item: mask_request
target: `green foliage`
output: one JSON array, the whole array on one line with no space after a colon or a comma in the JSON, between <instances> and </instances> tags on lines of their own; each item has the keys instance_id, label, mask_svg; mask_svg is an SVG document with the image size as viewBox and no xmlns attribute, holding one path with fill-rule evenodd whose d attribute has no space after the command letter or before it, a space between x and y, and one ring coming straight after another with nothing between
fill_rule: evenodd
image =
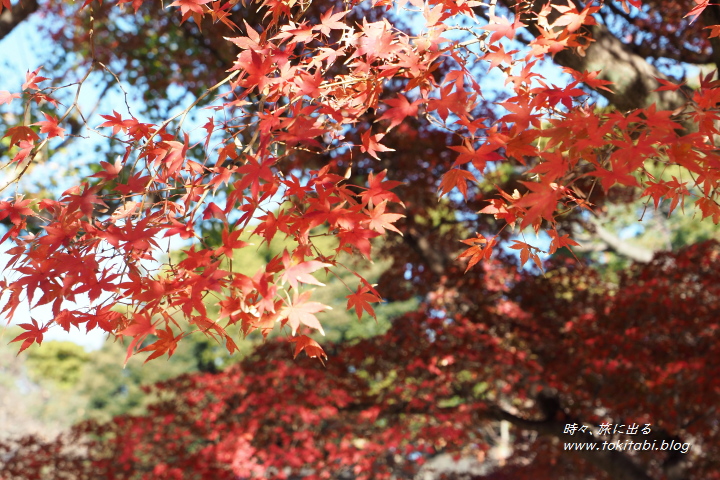
<instances>
[{"instance_id":1,"label":"green foliage","mask_svg":"<svg viewBox=\"0 0 720 480\"><path fill-rule=\"evenodd\" d=\"M213 341L200 335L193 335L185 341L181 343L173 356L159 365L143 363L145 355L133 356L124 368L118 359L123 357L126 347L119 343L107 342L101 349L91 352L83 374L75 386L75 391L86 400L82 417L104 421L121 414L131 414L135 415L144 413L146 406L157 400L154 396L144 394L143 387L186 373L206 371L213 372L225 366L230 359L225 350Z\"/></svg>"},{"instance_id":2,"label":"green foliage","mask_svg":"<svg viewBox=\"0 0 720 480\"><path fill-rule=\"evenodd\" d=\"M90 358L89 354L79 345L68 341L49 341L45 348L35 348L28 352L27 365L30 378L37 382L51 382L64 389L73 387L80 379L84 368Z\"/></svg>"}]
</instances>

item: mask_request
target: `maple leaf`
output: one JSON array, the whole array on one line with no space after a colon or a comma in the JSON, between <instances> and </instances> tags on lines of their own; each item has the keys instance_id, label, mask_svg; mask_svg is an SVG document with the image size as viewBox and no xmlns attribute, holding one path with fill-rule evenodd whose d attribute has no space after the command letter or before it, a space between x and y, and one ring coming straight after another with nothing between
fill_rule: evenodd
<instances>
[{"instance_id":1,"label":"maple leaf","mask_svg":"<svg viewBox=\"0 0 720 480\"><path fill-rule=\"evenodd\" d=\"M601 185L606 192L614 185L618 183L622 185L634 187L635 186L639 186L637 178L635 178L627 165L619 162L614 161L612 170L607 170L603 168L597 168L596 171L588 173L587 175L599 177L601 180Z\"/></svg>"},{"instance_id":2,"label":"maple leaf","mask_svg":"<svg viewBox=\"0 0 720 480\"><path fill-rule=\"evenodd\" d=\"M128 128L132 127L136 121L133 117L133 119L123 120L120 114L113 110L113 115L102 115L100 116L107 120L107 121L99 125L99 128L108 127L113 127L113 135L115 135L122 130L123 131L127 132Z\"/></svg>"},{"instance_id":3,"label":"maple leaf","mask_svg":"<svg viewBox=\"0 0 720 480\"><path fill-rule=\"evenodd\" d=\"M333 265L314 260L310 261L303 261L294 265L287 250L284 250L282 260L285 270L281 278L281 282L288 282L293 289L297 289L299 282L321 286L325 285L310 274L321 268L331 267Z\"/></svg>"},{"instance_id":4,"label":"maple leaf","mask_svg":"<svg viewBox=\"0 0 720 480\"><path fill-rule=\"evenodd\" d=\"M490 144L484 144L476 151L470 142L467 138L465 142L462 146L451 146L447 148L461 153L455 161L452 166L454 168L470 162L481 172L483 172L488 161L503 160L503 156L496 152L497 146Z\"/></svg>"},{"instance_id":5,"label":"maple leaf","mask_svg":"<svg viewBox=\"0 0 720 480\"><path fill-rule=\"evenodd\" d=\"M494 215L494 219L504 219L509 225L514 226L516 218L515 214L511 212L505 202L501 199L495 199L489 200L491 204L477 212L479 213L490 214Z\"/></svg>"},{"instance_id":6,"label":"maple leaf","mask_svg":"<svg viewBox=\"0 0 720 480\"><path fill-rule=\"evenodd\" d=\"M709 0L693 0L697 4L682 18L687 18L688 16L692 17L689 24L691 24L697 19L710 4Z\"/></svg>"},{"instance_id":7,"label":"maple leaf","mask_svg":"<svg viewBox=\"0 0 720 480\"><path fill-rule=\"evenodd\" d=\"M305 335L300 335L289 340L295 344L294 359L303 351L311 358L318 358L324 365L323 358L326 362L328 358L321 346L313 339Z\"/></svg>"},{"instance_id":8,"label":"maple leaf","mask_svg":"<svg viewBox=\"0 0 720 480\"><path fill-rule=\"evenodd\" d=\"M490 18L488 25L481 28L493 32L490 38L490 43L496 43L500 38L505 37L511 40L514 38L516 29L527 26L519 21L519 16L517 16L512 24L504 17L499 17L495 16Z\"/></svg>"},{"instance_id":9,"label":"maple leaf","mask_svg":"<svg viewBox=\"0 0 720 480\"><path fill-rule=\"evenodd\" d=\"M387 205L387 199L374 208L368 211L370 219L368 222L368 226L381 234L385 234L385 229L393 231L402 235L402 234L392 223L406 216L400 214L384 213Z\"/></svg>"},{"instance_id":10,"label":"maple leaf","mask_svg":"<svg viewBox=\"0 0 720 480\"><path fill-rule=\"evenodd\" d=\"M18 354L25 350L34 343L42 344L43 334L47 332L49 324L42 327L38 325L37 321L31 318L32 323L25 323L17 325L27 331L19 335L9 343L23 341Z\"/></svg>"},{"instance_id":11,"label":"maple leaf","mask_svg":"<svg viewBox=\"0 0 720 480\"><path fill-rule=\"evenodd\" d=\"M128 347L124 365L127 365L127 363L132 354L135 347L143 342L147 336L156 333L155 327L149 315L145 313L134 314L133 321L128 327L116 333L117 335L128 336L133 337L133 338Z\"/></svg>"},{"instance_id":12,"label":"maple leaf","mask_svg":"<svg viewBox=\"0 0 720 480\"><path fill-rule=\"evenodd\" d=\"M343 11L333 14L333 6L328 11L324 12L321 16L321 25L313 27L320 31L323 35L329 35L332 29L339 30L343 30L347 28L347 25L339 21L343 18L350 12L348 11Z\"/></svg>"},{"instance_id":13,"label":"maple leaf","mask_svg":"<svg viewBox=\"0 0 720 480\"><path fill-rule=\"evenodd\" d=\"M238 169L238 173L245 174L241 180L235 182L234 187L241 191L250 186L251 192L253 199L257 199L261 185L260 180L270 183L274 183L275 176L271 168L276 162L275 158L269 157L262 159L257 158L253 156L246 156L247 163Z\"/></svg>"},{"instance_id":14,"label":"maple leaf","mask_svg":"<svg viewBox=\"0 0 720 480\"><path fill-rule=\"evenodd\" d=\"M471 257L464 273L468 271L482 259L489 259L492 253L492 249L496 242L496 237L494 237L488 241L483 235L476 233L476 237L460 241L471 247L461 253L458 257L458 259L467 257Z\"/></svg>"},{"instance_id":15,"label":"maple leaf","mask_svg":"<svg viewBox=\"0 0 720 480\"><path fill-rule=\"evenodd\" d=\"M528 260L528 259L532 259L539 269L543 271L542 263L539 257L536 252L538 249L526 243L516 240L512 240L515 244L509 247L512 249L520 250L520 266L524 265Z\"/></svg>"},{"instance_id":16,"label":"maple leaf","mask_svg":"<svg viewBox=\"0 0 720 480\"><path fill-rule=\"evenodd\" d=\"M584 25L595 25L596 21L591 15L600 10L600 7L592 7L588 6L584 8L582 12L578 12L577 8L573 6L561 5L554 4L551 6L563 14L553 23L552 27L565 26L568 32L574 32L581 28Z\"/></svg>"},{"instance_id":17,"label":"maple leaf","mask_svg":"<svg viewBox=\"0 0 720 480\"><path fill-rule=\"evenodd\" d=\"M500 120L509 123L515 123L517 130L520 131L527 129L531 124L535 127L539 127L540 123L540 115L531 113L534 108L529 102L525 102L520 99L519 103L509 102L503 102L499 104L513 113L503 116Z\"/></svg>"},{"instance_id":18,"label":"maple leaf","mask_svg":"<svg viewBox=\"0 0 720 480\"><path fill-rule=\"evenodd\" d=\"M90 176L92 178L101 178L106 181L112 180L116 178L119 174L123 168L121 158L118 156L114 164L110 164L109 162L101 161L100 164L103 170Z\"/></svg>"},{"instance_id":19,"label":"maple leaf","mask_svg":"<svg viewBox=\"0 0 720 480\"><path fill-rule=\"evenodd\" d=\"M358 319L362 319L363 311L367 311L373 318L377 318L373 308L370 304L383 301L374 293L372 293L367 285L360 285L355 293L350 294L346 296L347 300L347 310L354 308Z\"/></svg>"},{"instance_id":20,"label":"maple leaf","mask_svg":"<svg viewBox=\"0 0 720 480\"><path fill-rule=\"evenodd\" d=\"M462 119L467 116L468 110L472 107L474 102L473 97L468 95L463 89L453 91L454 84L448 84L442 88L439 94L439 98L429 98L427 106L428 111L437 111L442 120L446 121L450 111Z\"/></svg>"},{"instance_id":21,"label":"maple leaf","mask_svg":"<svg viewBox=\"0 0 720 480\"><path fill-rule=\"evenodd\" d=\"M37 83L41 83L44 81L48 80L48 78L37 75L42 68L41 66L32 72L28 71L26 74L26 79L21 88L21 90L39 90Z\"/></svg>"},{"instance_id":22,"label":"maple leaf","mask_svg":"<svg viewBox=\"0 0 720 480\"><path fill-rule=\"evenodd\" d=\"M391 120L390 126L388 127L388 131L400 124L407 117L416 117L418 110L418 105L421 101L420 99L416 100L411 104L405 95L400 94L397 98L383 100L384 103L392 107L385 111L383 115L376 121L379 121L387 119ZM386 150L377 150L380 151L388 151Z\"/></svg>"},{"instance_id":23,"label":"maple leaf","mask_svg":"<svg viewBox=\"0 0 720 480\"><path fill-rule=\"evenodd\" d=\"M709 29L710 31L708 38L712 38L719 37L720 35L720 25L712 25L714 26L710 26L703 28L705 29ZM0 92L1 96L2 92Z\"/></svg>"},{"instance_id":24,"label":"maple leaf","mask_svg":"<svg viewBox=\"0 0 720 480\"><path fill-rule=\"evenodd\" d=\"M9 104L13 101L12 100L17 98L21 98L21 95L16 93L11 93L7 91L1 90L0 91L0 105L5 104Z\"/></svg>"},{"instance_id":25,"label":"maple leaf","mask_svg":"<svg viewBox=\"0 0 720 480\"><path fill-rule=\"evenodd\" d=\"M477 183L478 181L472 173L466 170L458 168L453 168L443 175L438 191L441 197L449 192L456 186L465 198L467 195L467 181Z\"/></svg>"},{"instance_id":26,"label":"maple leaf","mask_svg":"<svg viewBox=\"0 0 720 480\"><path fill-rule=\"evenodd\" d=\"M65 130L57 125L58 119L48 114L43 112L44 117L45 116L46 120L35 123L32 125L36 125L41 126L40 133L48 133L48 138L52 138L58 136L63 139L65 135Z\"/></svg>"},{"instance_id":27,"label":"maple leaf","mask_svg":"<svg viewBox=\"0 0 720 480\"><path fill-rule=\"evenodd\" d=\"M522 229L532 224L541 217L549 222L553 223L553 212L556 210L558 201L564 196L565 188L553 182L549 183L521 182L524 185L531 191L515 202L515 206L520 207L530 207L521 224Z\"/></svg>"},{"instance_id":28,"label":"maple leaf","mask_svg":"<svg viewBox=\"0 0 720 480\"><path fill-rule=\"evenodd\" d=\"M387 174L387 170L384 170L375 176L373 172L368 173L368 188L360 194L363 206L372 205L377 205L384 201L389 201L397 203L401 203L397 195L390 191L393 188L402 184L402 182L389 180L384 180Z\"/></svg>"},{"instance_id":29,"label":"maple leaf","mask_svg":"<svg viewBox=\"0 0 720 480\"><path fill-rule=\"evenodd\" d=\"M673 83L666 79L659 77L654 77L662 86L654 90L655 92L664 91L676 91L682 88L687 82L683 82L679 84Z\"/></svg>"},{"instance_id":30,"label":"maple leaf","mask_svg":"<svg viewBox=\"0 0 720 480\"><path fill-rule=\"evenodd\" d=\"M234 249L239 249L251 245L251 244L241 240L240 237L244 232L240 229L230 233L227 229L223 229L222 234L222 245L215 250L215 255L224 255L232 257Z\"/></svg>"},{"instance_id":31,"label":"maple leaf","mask_svg":"<svg viewBox=\"0 0 720 480\"><path fill-rule=\"evenodd\" d=\"M73 312L66 309L62 309L59 314L54 317L54 323L58 325L62 328L68 333L71 327L72 326L78 327L83 319L76 316Z\"/></svg>"},{"instance_id":32,"label":"maple leaf","mask_svg":"<svg viewBox=\"0 0 720 480\"><path fill-rule=\"evenodd\" d=\"M488 72L502 63L512 64L512 55L518 52L518 50L513 50L509 52L505 52L504 47L501 43L500 45L493 45L489 46L489 51L482 58L482 60L490 61L490 65L488 69Z\"/></svg>"},{"instance_id":33,"label":"maple leaf","mask_svg":"<svg viewBox=\"0 0 720 480\"><path fill-rule=\"evenodd\" d=\"M570 246L579 246L580 244L569 238L569 234L565 234L560 236L556 229L552 229L548 231L548 232L552 239L549 251L550 255L554 253L560 248L567 247L570 251Z\"/></svg>"},{"instance_id":34,"label":"maple leaf","mask_svg":"<svg viewBox=\"0 0 720 480\"><path fill-rule=\"evenodd\" d=\"M4 138L10 136L10 145L16 145L23 141L27 141L31 142L39 140L39 136L29 127L20 125L8 129L3 137Z\"/></svg>"},{"instance_id":35,"label":"maple leaf","mask_svg":"<svg viewBox=\"0 0 720 480\"><path fill-rule=\"evenodd\" d=\"M720 224L720 206L717 202L712 199L704 197L697 200L696 203L697 207L701 210L702 214L702 219L705 219L707 217L711 217L713 222L716 224Z\"/></svg>"},{"instance_id":36,"label":"maple leaf","mask_svg":"<svg viewBox=\"0 0 720 480\"><path fill-rule=\"evenodd\" d=\"M321 325L315 314L332 308L321 303L307 300L311 297L312 290L298 294L296 291L291 305L286 305L281 311L280 319L286 318L291 328L292 334L294 336L301 324L317 330L323 335L325 335Z\"/></svg>"},{"instance_id":37,"label":"maple leaf","mask_svg":"<svg viewBox=\"0 0 720 480\"><path fill-rule=\"evenodd\" d=\"M572 75L576 81L583 83L594 89L601 89L611 93L615 93L606 85L612 85L611 81L596 78L601 74L601 71L587 72L583 72L581 73L568 67L563 67L563 71Z\"/></svg>"},{"instance_id":38,"label":"maple leaf","mask_svg":"<svg viewBox=\"0 0 720 480\"><path fill-rule=\"evenodd\" d=\"M369 259L371 256L371 244L369 239L374 238L380 235L379 233L368 229L357 228L352 230L340 232L338 235L340 242L338 249L343 249L346 245L350 245L356 248L364 256Z\"/></svg>"},{"instance_id":39,"label":"maple leaf","mask_svg":"<svg viewBox=\"0 0 720 480\"><path fill-rule=\"evenodd\" d=\"M146 363L166 353L168 354L168 358L172 356L177 347L177 343L187 334L180 334L176 337L169 326L164 329L160 329L155 332L158 338L158 340L138 351L138 353L148 351L152 351L153 353L147 357L143 363Z\"/></svg>"},{"instance_id":40,"label":"maple leaf","mask_svg":"<svg viewBox=\"0 0 720 480\"><path fill-rule=\"evenodd\" d=\"M367 130L362 136L363 143L360 147L363 153L367 152L369 154L375 159L380 160L376 152L391 152L395 150L385 146L379 143L385 135L381 134L371 135L370 130Z\"/></svg>"},{"instance_id":41,"label":"maple leaf","mask_svg":"<svg viewBox=\"0 0 720 480\"><path fill-rule=\"evenodd\" d=\"M68 202L68 210L71 211L79 210L89 218L93 215L94 205L101 205L107 207L107 204L96 194L99 190L99 186L91 187L86 183L84 183L82 193L79 186L72 187L63 193L63 197L62 200Z\"/></svg>"},{"instance_id":42,"label":"maple leaf","mask_svg":"<svg viewBox=\"0 0 720 480\"><path fill-rule=\"evenodd\" d=\"M191 12L201 14L203 13L202 5L204 5L211 2L213 0L177 0L170 5L171 7L180 7L182 16L184 16Z\"/></svg>"},{"instance_id":43,"label":"maple leaf","mask_svg":"<svg viewBox=\"0 0 720 480\"><path fill-rule=\"evenodd\" d=\"M34 215L34 211L27 207L31 203L31 199L23 200L23 196L19 196L13 203L6 201L0 201L0 220L3 220L9 217L10 222L14 225L20 225L23 221L23 217L30 215Z\"/></svg>"}]
</instances>

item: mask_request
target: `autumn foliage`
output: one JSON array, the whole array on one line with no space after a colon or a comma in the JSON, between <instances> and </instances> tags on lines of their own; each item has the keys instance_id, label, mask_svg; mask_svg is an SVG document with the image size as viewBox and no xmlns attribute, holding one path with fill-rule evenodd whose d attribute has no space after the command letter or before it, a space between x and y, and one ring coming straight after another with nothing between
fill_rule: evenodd
<instances>
[{"instance_id":1,"label":"autumn foliage","mask_svg":"<svg viewBox=\"0 0 720 480\"><path fill-rule=\"evenodd\" d=\"M594 25L598 6L572 7L548 4L532 15L528 5L518 4L513 22L490 11L489 24L470 30L471 40L456 43L445 39L457 17L475 18L479 2L410 2L424 14L424 30L412 38L385 19L355 24L343 21L349 11L328 9L317 19L301 17L307 6L266 1L254 6L264 12L262 26L236 25L227 16L234 3L177 2L183 20L200 24L206 16L235 32L228 40L239 50L228 76L199 97L216 96L211 108L225 115L207 115L201 158L188 154L192 144L182 124L197 100L179 115L154 125L114 111L98 126L126 144L125 155L59 197L33 203L21 197L3 201L2 215L12 222L4 238L16 241L9 266L21 275L1 285L9 300L2 311L12 318L23 296L38 305L51 304L54 319L24 324L21 349L41 340L48 327L99 329L132 339L127 355L133 354L148 335L159 333L157 340L142 348L156 356L171 354L180 338L194 330L211 332L233 352L236 343L226 332L227 325L240 324L244 332L288 324L295 335L301 327L323 331L315 315L325 307L312 301L309 289L300 293L299 284L318 285L311 272L337 264L339 253L348 252L371 258L371 239L385 234L404 215L385 211L404 206L385 170L368 176L366 185L351 184L345 177L353 174L352 156L364 153L374 158L394 152L383 139L420 111L454 134L449 150L459 153L442 175L437 189L442 196L456 189L467 199L478 195L468 189L491 165L510 161L526 168L523 192L503 192L479 212L502 220L506 226L546 230L552 238L550 252L576 243L556 230L557 217L574 210L592 209L593 190L610 191L614 185L637 187L657 205L661 199L671 199L671 211L689 195L688 181L658 179L647 169L649 162L688 169L702 217L720 221L717 199L718 169L715 151L717 83L707 76L680 112L660 111L654 106L630 112L597 113L588 105L582 85L598 89L612 88L595 73L564 69L573 79L562 87L548 85L534 67L542 57L572 47L579 56L592 42L583 26ZM215 247L203 243L186 250L186 259L150 276L141 261L154 258L161 237L196 238L198 223L212 219L222 222L222 245ZM493 122L476 115L483 89L470 69L470 46L479 43L481 58L503 71L513 95L497 105L506 111ZM11 126L6 133L15 152L10 164L29 166L49 139L64 135L63 121L78 105L73 103L60 117L44 112L38 133L28 125ZM245 231L268 243L277 235L293 237L298 246L249 277L232 270L226 259L249 245L238 238ZM17 97L28 104L59 106L39 69L28 73L20 93L3 93L6 103ZM513 39L525 13L540 31L524 54L503 51L502 39ZM460 255L472 265L492 254L496 236L477 235ZM348 307L371 312L382 295L361 278ZM295 175L304 156L333 151L326 166ZM313 232L320 228L338 241L333 252L321 252L313 246ZM537 246L515 239L523 263L530 258L540 266ZM208 319L204 299L219 295L223 310L219 320ZM346 140L346 130L365 125L371 115L376 118L355 143ZM43 233L23 235L28 219L40 219ZM93 305L78 310L66 304L86 293ZM97 215L97 207L110 203L116 206L111 215ZM283 205L277 213L266 211L270 200ZM111 261L121 262L123 274L105 266ZM333 167L342 161L348 165L346 176ZM693 132L683 130L682 120L696 125ZM403 86L386 93L385 85L396 82ZM658 90L676 88L667 80Z\"/></svg>"},{"instance_id":2,"label":"autumn foliage","mask_svg":"<svg viewBox=\"0 0 720 480\"><path fill-rule=\"evenodd\" d=\"M717 245L707 244L661 257L624 275L616 288L573 260L574 230L610 203L644 199L649 210L695 208L697 217L720 224L718 134L720 85L712 73L701 76L693 89L642 64L643 77L630 85L607 66L597 71L599 49L609 49L607 14L629 23L633 35L669 38L668 55L679 57L685 41L706 52L718 37L707 2L496 2L455 0L346 2L179 0L161 13L136 0L104 5L88 0L81 6L48 1L48 13L75 19L56 32L55 40L84 51L83 69L77 81L61 87L41 68L28 72L20 90L0 92L0 103L32 112L4 131L11 179L0 187L7 192L56 140L78 137L69 122L82 110L78 101L58 99L98 72L118 80L119 42L106 34L117 15L157 16L159 36L203 37L217 64L206 61L193 78L147 75L147 91L160 91L172 80L196 94L183 110L153 123L119 106L87 129L121 147L118 157L97 162L94 173L54 198L34 199L18 194L0 199L0 219L7 227L10 278L0 281L4 314L11 319L23 301L52 307L52 317L20 324L19 351L41 342L49 328L100 330L127 342L127 357L145 351L149 362L173 354L179 342L191 334L212 336L232 353L240 340L230 332L287 331L289 341L263 347L240 367L216 376L185 377L154 387L167 396L146 418L119 417L110 426L82 425L49 449L28 441L36 456L11 458L6 475L22 477L60 457L57 477L90 478L100 470L115 478L224 478L303 475L307 478L411 476L428 455L443 451L477 456L489 443L472 425L501 420L546 434L568 419L594 423L609 418L656 424L659 438L684 437L697 442L686 478L715 478L717 426L710 421L716 382ZM361 318L378 302L420 296L423 308L398 320L387 335L348 346L323 345L309 335L323 332L322 314L328 307L313 298L318 272L353 271L358 280L347 288L346 307ZM555 443L518 434L513 447L513 479L542 468L623 478L600 462L562 454ZM241 273L237 265L244 252L282 237L293 244L255 272ZM377 286L369 283L349 259L378 259L372 239L383 239L382 254L396 262ZM670 478L663 457L655 453L623 458L654 478ZM181 260L150 268L168 249L168 239L183 240ZM533 402L540 392L550 392L564 407L548 414ZM668 35L647 12L664 9L679 26ZM551 80L542 65L553 60L563 67ZM547 236L547 245L526 239L528 231ZM490 73L504 83L500 92L488 81ZM325 370L299 353L330 363ZM208 314L209 301L219 306L219 317ZM333 240L331 249L319 246L319 237ZM545 264L546 254L568 253ZM191 114L202 120L190 129Z\"/></svg>"},{"instance_id":3,"label":"autumn foliage","mask_svg":"<svg viewBox=\"0 0 720 480\"><path fill-rule=\"evenodd\" d=\"M333 360L324 368L309 359L292 361L288 342L269 342L238 366L218 374L187 375L151 387L162 399L143 417L118 417L108 424L82 423L59 439L47 444L34 438L0 445L0 453L7 461L0 473L5 478L77 478L412 478L425 462L441 452L483 458L493 444L493 435L481 427L491 421L506 420L519 428L512 444L514 455L503 467L481 478L575 478L581 474L607 479L596 462L608 462L599 451L595 460L564 451L561 441L597 440L562 434L565 423L582 421L593 426L609 420L652 425L649 440L685 439L693 442L689 456L679 459L667 452L638 452L631 458L651 476L641 477L628 470L626 478L662 478L666 464L691 459L685 478L718 478L718 433L713 412L718 384L717 310L720 300L720 246L707 242L674 255L662 255L646 266L637 266L624 275L616 292L593 271L566 260L556 262L543 278L494 265L495 271L473 282L461 283L422 310L397 319L389 333L350 345L329 346ZM531 402L540 391L554 391L567 407L548 415ZM471 294L481 280L487 281L486 297L477 299L469 313L447 302ZM426 314L432 309L446 309L446 319ZM541 436L523 433L523 429L539 431ZM512 397L519 404L507 412ZM629 466L616 459L623 470Z\"/></svg>"}]
</instances>

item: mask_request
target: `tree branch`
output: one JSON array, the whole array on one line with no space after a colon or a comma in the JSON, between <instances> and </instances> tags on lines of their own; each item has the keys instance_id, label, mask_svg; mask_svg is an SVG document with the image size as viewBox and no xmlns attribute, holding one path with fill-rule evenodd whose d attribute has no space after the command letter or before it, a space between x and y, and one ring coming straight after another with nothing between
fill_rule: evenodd
<instances>
[{"instance_id":1,"label":"tree branch","mask_svg":"<svg viewBox=\"0 0 720 480\"><path fill-rule=\"evenodd\" d=\"M706 8L702 15L704 20L707 25L716 25L720 24L720 5L714 4L709 4ZM711 45L712 51L710 60L715 64L716 68L720 69L720 37L714 37L709 39Z\"/></svg>"},{"instance_id":2,"label":"tree branch","mask_svg":"<svg viewBox=\"0 0 720 480\"><path fill-rule=\"evenodd\" d=\"M0 15L0 40L9 34L10 34L13 29L39 8L38 0L25 0L14 5L9 9L4 9Z\"/></svg>"},{"instance_id":3,"label":"tree branch","mask_svg":"<svg viewBox=\"0 0 720 480\"><path fill-rule=\"evenodd\" d=\"M634 245L620 238L612 232L605 229L595 218L588 221L580 221L580 225L591 233L595 235L607 245L609 249L620 255L640 263L648 263L653 259L654 251Z\"/></svg>"},{"instance_id":4,"label":"tree branch","mask_svg":"<svg viewBox=\"0 0 720 480\"><path fill-rule=\"evenodd\" d=\"M591 464L606 472L615 480L653 480L642 467L636 464L634 460L624 453L618 451L602 450L602 442L589 435L580 434L581 436L573 440L597 445L593 451L582 450L574 452ZM497 419L507 421L520 429L534 431L541 435L552 436L562 440L563 433L566 422L553 420L528 420L517 416L499 408L493 411Z\"/></svg>"},{"instance_id":5,"label":"tree branch","mask_svg":"<svg viewBox=\"0 0 720 480\"><path fill-rule=\"evenodd\" d=\"M655 103L659 110L675 110L684 106L688 101L682 91L667 91L655 92L661 85L655 78L668 78L643 58L637 54L602 25L588 27L589 36L594 40L587 48L583 57L568 49L558 52L554 57L555 63L579 71L601 71L597 78L613 82L613 93L602 90L597 91L619 110L627 111L646 107ZM523 22L527 25L527 29L536 37L541 34L534 17L548 1L538 1L534 3L533 10L523 17ZM518 2L514 0L502 0L506 7L512 10Z\"/></svg>"},{"instance_id":6,"label":"tree branch","mask_svg":"<svg viewBox=\"0 0 720 480\"><path fill-rule=\"evenodd\" d=\"M447 272L446 268L449 263L449 260L442 250L434 248L424 236L414 228L410 228L404 236L405 242L425 260L433 273L439 276L443 275Z\"/></svg>"}]
</instances>

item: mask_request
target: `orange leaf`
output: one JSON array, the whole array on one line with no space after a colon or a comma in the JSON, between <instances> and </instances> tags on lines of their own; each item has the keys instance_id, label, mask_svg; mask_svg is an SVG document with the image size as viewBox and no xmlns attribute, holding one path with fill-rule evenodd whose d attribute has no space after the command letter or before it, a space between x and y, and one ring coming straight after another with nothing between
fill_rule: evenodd
<instances>
[{"instance_id":1,"label":"orange leaf","mask_svg":"<svg viewBox=\"0 0 720 480\"><path fill-rule=\"evenodd\" d=\"M439 195L442 196L449 192L456 186L465 198L467 195L467 181L469 181L477 183L477 179L469 171L457 168L453 168L443 175L439 190Z\"/></svg>"},{"instance_id":2,"label":"orange leaf","mask_svg":"<svg viewBox=\"0 0 720 480\"><path fill-rule=\"evenodd\" d=\"M311 358L318 358L324 365L323 358L327 361L327 356L321 346L316 341L309 337L304 335L301 335L289 341L296 343L294 357L295 359L303 350Z\"/></svg>"}]
</instances>

